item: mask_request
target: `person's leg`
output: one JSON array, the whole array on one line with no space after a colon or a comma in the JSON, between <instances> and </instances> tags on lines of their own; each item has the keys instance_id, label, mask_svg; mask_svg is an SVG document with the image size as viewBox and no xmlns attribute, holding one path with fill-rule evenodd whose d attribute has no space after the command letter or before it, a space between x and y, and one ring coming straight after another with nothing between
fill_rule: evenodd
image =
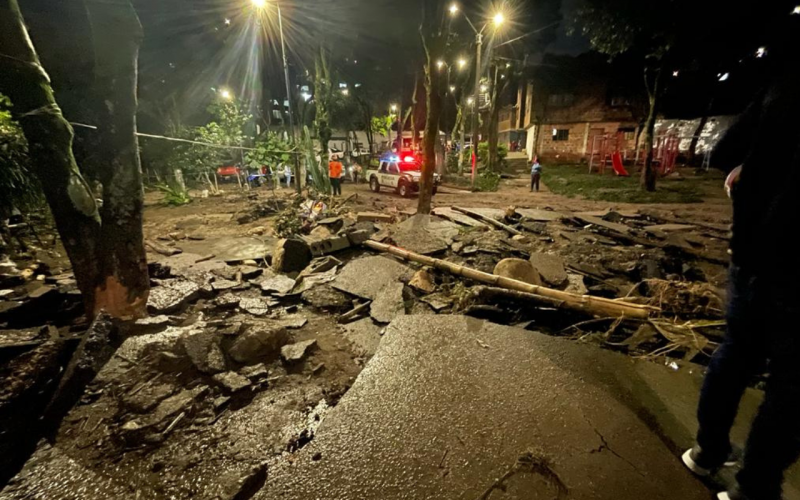
<instances>
[{"instance_id":1,"label":"person's leg","mask_svg":"<svg viewBox=\"0 0 800 500\"><path fill-rule=\"evenodd\" d=\"M337 179L336 181L337 191L338 195L340 196L342 195L341 184L341 179Z\"/></svg>"},{"instance_id":2,"label":"person's leg","mask_svg":"<svg viewBox=\"0 0 800 500\"><path fill-rule=\"evenodd\" d=\"M531 186L530 191L533 192L534 190L535 185L536 181L536 177L535 174L531 174Z\"/></svg>"},{"instance_id":3,"label":"person's leg","mask_svg":"<svg viewBox=\"0 0 800 500\"><path fill-rule=\"evenodd\" d=\"M768 331L761 331L769 340L769 361L767 382L764 401L752 426L746 446L743 467L737 476L741 491L751 500L780 500L784 471L800 457L800 367L798 363L800 356L800 339L796 333L795 319L800 311L797 305L797 295L779 287L766 287L763 314L764 326Z\"/></svg>"},{"instance_id":4,"label":"person's leg","mask_svg":"<svg viewBox=\"0 0 800 500\"><path fill-rule=\"evenodd\" d=\"M535 176L535 191L538 192L539 192L540 188L540 184L541 174L538 174L538 172Z\"/></svg>"},{"instance_id":5,"label":"person's leg","mask_svg":"<svg viewBox=\"0 0 800 500\"><path fill-rule=\"evenodd\" d=\"M727 316L728 330L722 344L714 354L708 368L701 392L698 413L699 428L697 442L702 451L704 466L717 467L723 464L731 451L729 434L737 413L741 398L750 380L758 370L763 368L766 355L761 329L757 327L758 311L754 310L752 291L753 280L751 276L733 265L729 276L728 309Z\"/></svg>"}]
</instances>

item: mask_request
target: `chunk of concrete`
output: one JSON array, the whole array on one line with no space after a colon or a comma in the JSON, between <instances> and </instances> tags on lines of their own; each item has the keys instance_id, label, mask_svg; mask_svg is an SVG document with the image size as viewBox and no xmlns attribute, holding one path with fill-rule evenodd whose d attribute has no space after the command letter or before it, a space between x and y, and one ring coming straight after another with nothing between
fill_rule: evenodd
<instances>
[{"instance_id":1,"label":"chunk of concrete","mask_svg":"<svg viewBox=\"0 0 800 500\"><path fill-rule=\"evenodd\" d=\"M200 330L198 331L190 331L182 335L179 342L183 350L198 370L202 372L211 374L220 372L225 370L224 357L219 350L219 338L211 331Z\"/></svg>"},{"instance_id":2,"label":"chunk of concrete","mask_svg":"<svg viewBox=\"0 0 800 500\"><path fill-rule=\"evenodd\" d=\"M541 280L538 272L530 262L521 259L513 258L509 258L500 261L494 268L494 274L500 276L520 281L534 285L541 285Z\"/></svg>"},{"instance_id":3,"label":"chunk of concrete","mask_svg":"<svg viewBox=\"0 0 800 500\"><path fill-rule=\"evenodd\" d=\"M352 343L357 355L372 357L377 349L381 339L380 334L381 327L375 324L371 318L364 318L343 326L345 338Z\"/></svg>"},{"instance_id":4,"label":"chunk of concrete","mask_svg":"<svg viewBox=\"0 0 800 500\"><path fill-rule=\"evenodd\" d=\"M356 215L357 222L380 222L391 223L394 219L393 215L374 212L361 212Z\"/></svg>"},{"instance_id":5,"label":"chunk of concrete","mask_svg":"<svg viewBox=\"0 0 800 500\"><path fill-rule=\"evenodd\" d=\"M228 355L236 362L244 364L251 364L264 361L277 359L280 353L281 348L289 341L289 336L285 328L278 326L266 325L264 326L255 327L241 335L236 339L228 351Z\"/></svg>"},{"instance_id":6,"label":"chunk of concrete","mask_svg":"<svg viewBox=\"0 0 800 500\"><path fill-rule=\"evenodd\" d=\"M214 381L229 393L234 393L251 386L250 380L246 377L235 372L225 372L213 376Z\"/></svg>"},{"instance_id":7,"label":"chunk of concrete","mask_svg":"<svg viewBox=\"0 0 800 500\"><path fill-rule=\"evenodd\" d=\"M354 260L347 264L331 285L337 289L365 299L374 300L383 287L388 283L399 281L409 281L415 272L411 268L393 259L382 256L372 256Z\"/></svg>"},{"instance_id":8,"label":"chunk of concrete","mask_svg":"<svg viewBox=\"0 0 800 500\"><path fill-rule=\"evenodd\" d=\"M302 299L316 308L328 311L339 311L348 310L352 305L350 299L345 295L332 287L328 284L323 284L307 290L302 293Z\"/></svg>"},{"instance_id":9,"label":"chunk of concrete","mask_svg":"<svg viewBox=\"0 0 800 500\"><path fill-rule=\"evenodd\" d=\"M323 239L309 241L308 243L311 254L315 257L320 257L329 254L335 253L350 248L351 244L347 235L342 235L340 236L334 236Z\"/></svg>"},{"instance_id":10,"label":"chunk of concrete","mask_svg":"<svg viewBox=\"0 0 800 500\"><path fill-rule=\"evenodd\" d=\"M553 254L535 253L530 256L530 262L536 270L541 276L543 281L551 285L559 287L567 283L568 277L563 260L559 257Z\"/></svg>"},{"instance_id":11,"label":"chunk of concrete","mask_svg":"<svg viewBox=\"0 0 800 500\"><path fill-rule=\"evenodd\" d=\"M295 363L301 361L313 347L315 347L317 342L315 338L307 341L300 342L293 344L283 346L281 350L281 356L284 361L288 363Z\"/></svg>"},{"instance_id":12,"label":"chunk of concrete","mask_svg":"<svg viewBox=\"0 0 800 500\"><path fill-rule=\"evenodd\" d=\"M296 281L284 275L276 275L261 281L260 287L262 291L267 294L285 294L290 292L294 288Z\"/></svg>"},{"instance_id":13,"label":"chunk of concrete","mask_svg":"<svg viewBox=\"0 0 800 500\"><path fill-rule=\"evenodd\" d=\"M161 281L160 286L152 288L148 299L147 308L151 314L165 314L177 311L181 309L191 302L197 299L199 295L200 287L194 282L182 279L170 279Z\"/></svg>"},{"instance_id":14,"label":"chunk of concrete","mask_svg":"<svg viewBox=\"0 0 800 500\"><path fill-rule=\"evenodd\" d=\"M237 282L232 280L220 279L216 279L212 284L213 290L217 292L230 290L238 286L240 284Z\"/></svg>"},{"instance_id":15,"label":"chunk of concrete","mask_svg":"<svg viewBox=\"0 0 800 500\"><path fill-rule=\"evenodd\" d=\"M372 318L381 323L388 323L400 315L405 315L405 307L403 297L404 284L401 282L392 282L383 287L371 304L370 309L370 314Z\"/></svg>"},{"instance_id":16,"label":"chunk of concrete","mask_svg":"<svg viewBox=\"0 0 800 500\"><path fill-rule=\"evenodd\" d=\"M269 306L264 300L257 298L242 298L239 303L239 308L243 311L255 316L263 316L267 314L269 310Z\"/></svg>"},{"instance_id":17,"label":"chunk of concrete","mask_svg":"<svg viewBox=\"0 0 800 500\"><path fill-rule=\"evenodd\" d=\"M446 251L456 235L460 233L460 226L452 222L444 220L434 216L418 214L397 225L391 233L392 240L400 247L424 255L430 255Z\"/></svg>"}]
</instances>

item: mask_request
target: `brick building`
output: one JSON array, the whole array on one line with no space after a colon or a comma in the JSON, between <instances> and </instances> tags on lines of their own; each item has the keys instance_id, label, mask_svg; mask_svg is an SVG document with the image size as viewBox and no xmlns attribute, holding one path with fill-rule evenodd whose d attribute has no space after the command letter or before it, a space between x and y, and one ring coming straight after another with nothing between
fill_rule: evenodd
<instances>
[{"instance_id":1,"label":"brick building","mask_svg":"<svg viewBox=\"0 0 800 500\"><path fill-rule=\"evenodd\" d=\"M588 159L594 149L597 154L602 146L602 137L609 137L608 146L621 151L625 155L633 155L638 131L638 125L635 114L637 93L615 82L622 79L614 73L614 67L603 60L598 60L598 55L588 54L579 57L547 56L528 81L518 86L515 103L504 108L500 113L499 130L500 141L510 147L515 143L532 157L535 151L546 161L582 161Z\"/></svg>"}]
</instances>

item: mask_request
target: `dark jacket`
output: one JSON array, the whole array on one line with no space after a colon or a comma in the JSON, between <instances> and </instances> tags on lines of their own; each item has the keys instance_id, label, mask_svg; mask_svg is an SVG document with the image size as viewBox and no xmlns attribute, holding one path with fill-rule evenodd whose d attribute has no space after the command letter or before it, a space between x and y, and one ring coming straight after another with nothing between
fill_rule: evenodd
<instances>
[{"instance_id":1,"label":"dark jacket","mask_svg":"<svg viewBox=\"0 0 800 500\"><path fill-rule=\"evenodd\" d=\"M796 233L800 219L800 74L795 65L788 65L755 100L719 142L712 156L712 164L728 173L738 166L743 165L741 176L733 191L734 218L731 245L733 263L770 279L793 280L800 278L800 271L796 258L800 249Z\"/></svg>"}]
</instances>

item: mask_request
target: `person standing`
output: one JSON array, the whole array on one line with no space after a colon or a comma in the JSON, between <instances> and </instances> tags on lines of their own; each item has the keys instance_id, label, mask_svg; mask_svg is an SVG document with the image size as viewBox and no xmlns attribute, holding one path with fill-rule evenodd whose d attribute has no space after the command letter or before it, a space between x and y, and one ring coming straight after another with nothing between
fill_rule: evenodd
<instances>
[{"instance_id":1,"label":"person standing","mask_svg":"<svg viewBox=\"0 0 800 500\"><path fill-rule=\"evenodd\" d=\"M331 185L333 189L333 196L341 196L341 177L343 169L343 165L336 156L332 155L330 159L329 166L329 177Z\"/></svg>"},{"instance_id":2,"label":"person standing","mask_svg":"<svg viewBox=\"0 0 800 500\"><path fill-rule=\"evenodd\" d=\"M286 186L287 188L291 188L292 176L292 172L291 168L288 163L284 164L284 168L283 171L286 182Z\"/></svg>"},{"instance_id":3,"label":"person standing","mask_svg":"<svg viewBox=\"0 0 800 500\"><path fill-rule=\"evenodd\" d=\"M800 182L800 114L800 69L796 63L800 47L799 27L795 27L794 34L784 53L773 51L769 58L784 62L773 80L722 138L712 155L711 164L729 174L726 186L733 201L733 231L731 240L726 337L711 359L701 392L697 415L699 426L697 445L682 456L683 462L695 475L706 476L737 462L730 440L730 432L745 390L755 375L768 372L764 400L752 425L745 447L742 468L736 477L737 485L718 495L720 500L780 500L784 473L800 456L800 337L795 320L800 314L800 271L792 264L796 258L796 242L793 229L800 217L800 197L795 193Z\"/></svg>"},{"instance_id":4,"label":"person standing","mask_svg":"<svg viewBox=\"0 0 800 500\"><path fill-rule=\"evenodd\" d=\"M542 168L537 157L535 157L532 164L531 171L531 192L535 191L539 193Z\"/></svg>"}]
</instances>

